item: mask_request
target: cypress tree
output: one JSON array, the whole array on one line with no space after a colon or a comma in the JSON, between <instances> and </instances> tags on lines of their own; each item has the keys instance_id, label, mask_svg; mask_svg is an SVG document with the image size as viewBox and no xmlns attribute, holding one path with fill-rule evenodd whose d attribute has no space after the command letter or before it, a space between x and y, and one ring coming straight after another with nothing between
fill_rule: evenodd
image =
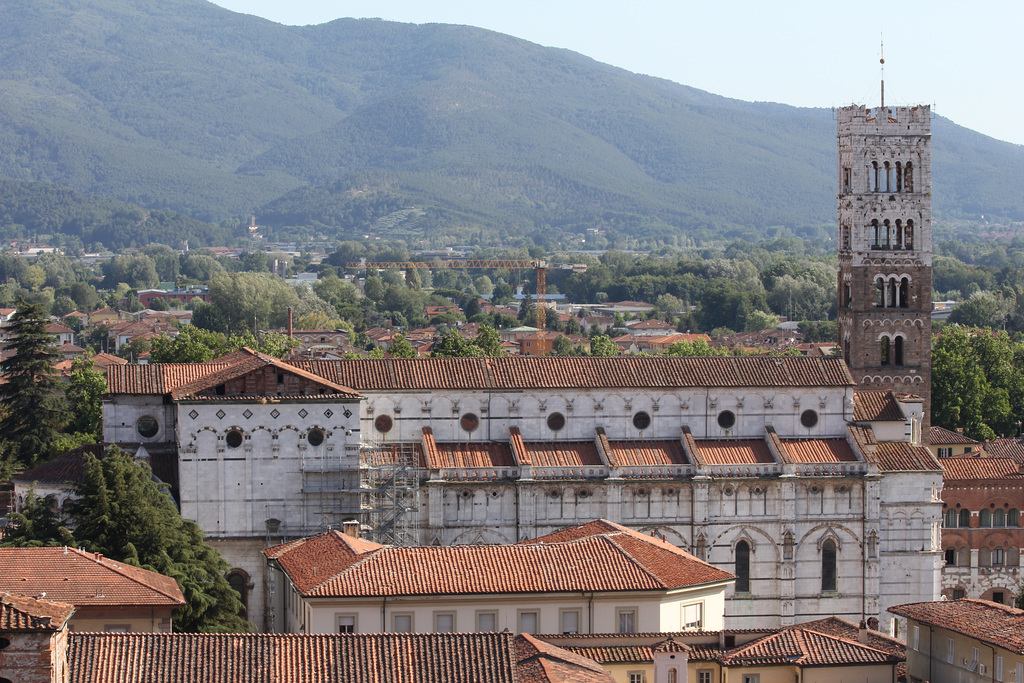
<instances>
[{"instance_id":1,"label":"cypress tree","mask_svg":"<svg viewBox=\"0 0 1024 683\"><path fill-rule=\"evenodd\" d=\"M46 331L46 321L41 304L30 305L19 299L16 312L12 316L6 331L10 337L7 347L14 354L0 363L0 371L6 381L0 387L0 404L3 408L3 414L0 418L0 436L3 440L5 459L16 468L33 466L49 458L51 446L65 420L63 394L60 380L54 366L60 358L54 347L55 337Z\"/></svg>"}]
</instances>

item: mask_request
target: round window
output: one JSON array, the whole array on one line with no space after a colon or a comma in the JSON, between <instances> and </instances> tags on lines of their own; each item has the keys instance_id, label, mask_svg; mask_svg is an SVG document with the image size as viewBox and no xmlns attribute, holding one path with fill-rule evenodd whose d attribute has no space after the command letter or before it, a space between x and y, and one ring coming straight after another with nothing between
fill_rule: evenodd
<instances>
[{"instance_id":1,"label":"round window","mask_svg":"<svg viewBox=\"0 0 1024 683\"><path fill-rule=\"evenodd\" d=\"M139 418L136 424L137 433L144 438L150 438L156 435L159 430L159 425L156 419L151 416L144 416Z\"/></svg>"},{"instance_id":2,"label":"round window","mask_svg":"<svg viewBox=\"0 0 1024 683\"><path fill-rule=\"evenodd\" d=\"M315 447L321 445L325 439L325 434L323 430L319 429L311 429L307 436L307 440L310 445Z\"/></svg>"},{"instance_id":3,"label":"round window","mask_svg":"<svg viewBox=\"0 0 1024 683\"><path fill-rule=\"evenodd\" d=\"M233 448L237 448L242 445L243 440L243 436L241 432L237 430L230 430L226 436L226 442L228 447Z\"/></svg>"},{"instance_id":4,"label":"round window","mask_svg":"<svg viewBox=\"0 0 1024 683\"><path fill-rule=\"evenodd\" d=\"M556 412L550 414L547 418L547 426L554 431L558 431L565 427L566 421L565 417L562 413Z\"/></svg>"},{"instance_id":5,"label":"round window","mask_svg":"<svg viewBox=\"0 0 1024 683\"><path fill-rule=\"evenodd\" d=\"M648 412L640 411L634 415L632 420L633 426L639 430L647 429L651 423L651 417Z\"/></svg>"},{"instance_id":6,"label":"round window","mask_svg":"<svg viewBox=\"0 0 1024 683\"><path fill-rule=\"evenodd\" d=\"M480 421L479 417L473 413L465 413L460 420L460 425L462 429L468 432L473 432L479 427Z\"/></svg>"},{"instance_id":7,"label":"round window","mask_svg":"<svg viewBox=\"0 0 1024 683\"><path fill-rule=\"evenodd\" d=\"M717 418L717 422L720 427L724 429L730 429L735 425L736 419L736 415L732 411L726 410L721 412L720 412Z\"/></svg>"},{"instance_id":8,"label":"round window","mask_svg":"<svg viewBox=\"0 0 1024 683\"><path fill-rule=\"evenodd\" d=\"M388 433L394 426L393 418L389 415L379 415L374 422L375 429L381 433Z\"/></svg>"},{"instance_id":9,"label":"round window","mask_svg":"<svg viewBox=\"0 0 1024 683\"><path fill-rule=\"evenodd\" d=\"M807 428L812 428L817 425L819 418L818 413L813 410L809 409L802 412L800 419L802 425Z\"/></svg>"}]
</instances>

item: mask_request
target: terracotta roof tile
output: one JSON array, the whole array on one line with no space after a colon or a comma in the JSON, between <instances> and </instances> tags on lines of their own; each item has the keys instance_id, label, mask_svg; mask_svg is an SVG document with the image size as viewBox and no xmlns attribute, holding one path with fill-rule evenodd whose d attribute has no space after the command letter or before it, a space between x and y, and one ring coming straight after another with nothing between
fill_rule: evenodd
<instances>
[{"instance_id":1,"label":"terracotta roof tile","mask_svg":"<svg viewBox=\"0 0 1024 683\"><path fill-rule=\"evenodd\" d=\"M821 463L854 462L859 460L845 439L782 439L781 441L787 454L792 461L798 463Z\"/></svg>"},{"instance_id":2,"label":"terracotta roof tile","mask_svg":"<svg viewBox=\"0 0 1024 683\"><path fill-rule=\"evenodd\" d=\"M583 646L565 645L565 649L602 664L652 663L653 659L653 647L649 645L593 645Z\"/></svg>"},{"instance_id":3,"label":"terracotta roof tile","mask_svg":"<svg viewBox=\"0 0 1024 683\"><path fill-rule=\"evenodd\" d=\"M612 441L608 440L606 450L612 465L618 467L641 466L664 466L689 464L679 440L638 440Z\"/></svg>"},{"instance_id":4,"label":"terracotta roof tile","mask_svg":"<svg viewBox=\"0 0 1024 683\"><path fill-rule=\"evenodd\" d=\"M528 634L520 634L516 639L517 663L520 683L543 683L557 681L563 681L577 683L615 683L611 674L594 661L567 650L542 641Z\"/></svg>"},{"instance_id":5,"label":"terracotta roof tile","mask_svg":"<svg viewBox=\"0 0 1024 683\"><path fill-rule=\"evenodd\" d=\"M851 621L835 616L831 616L819 620L804 622L787 628L801 628L856 641L860 635L860 627ZM878 631L867 629L866 633L868 646L877 650L883 651L901 658L905 657L906 646L903 641Z\"/></svg>"},{"instance_id":6,"label":"terracotta roof tile","mask_svg":"<svg viewBox=\"0 0 1024 683\"><path fill-rule=\"evenodd\" d=\"M1024 464L1024 438L1017 437L998 439L985 443L984 447L986 452L993 457L998 457L1011 458L1017 462Z\"/></svg>"},{"instance_id":7,"label":"terracotta roof tile","mask_svg":"<svg viewBox=\"0 0 1024 683\"><path fill-rule=\"evenodd\" d=\"M761 439L745 439L743 440L699 440L695 441L698 456L705 465L745 464L774 463L775 461L765 441Z\"/></svg>"},{"instance_id":8,"label":"terracotta roof tile","mask_svg":"<svg viewBox=\"0 0 1024 683\"><path fill-rule=\"evenodd\" d=\"M759 639L730 651L723 659L723 663L731 666L742 665L752 666L778 664L793 664L805 666L876 664L895 664L904 658L847 639L798 627L786 629Z\"/></svg>"},{"instance_id":9,"label":"terracotta roof tile","mask_svg":"<svg viewBox=\"0 0 1024 683\"><path fill-rule=\"evenodd\" d=\"M592 388L641 388L779 386L853 386L852 378L841 359L760 357L612 358L590 357L510 357L483 358L372 359L320 361L295 361L296 365L337 383L359 391L453 389Z\"/></svg>"},{"instance_id":10,"label":"terracotta roof tile","mask_svg":"<svg viewBox=\"0 0 1024 683\"><path fill-rule=\"evenodd\" d=\"M274 683L282 681L329 683L512 683L519 682L515 636L509 633L421 634L410 633L295 635L267 634L162 634L158 633L82 634L69 634L69 659L70 683L119 683L123 681L143 681L150 683Z\"/></svg>"},{"instance_id":11,"label":"terracotta roof tile","mask_svg":"<svg viewBox=\"0 0 1024 683\"><path fill-rule=\"evenodd\" d=\"M961 432L954 431L937 426L932 426L929 430L929 443L932 445L977 445L979 442L966 436Z\"/></svg>"},{"instance_id":12,"label":"terracotta roof tile","mask_svg":"<svg viewBox=\"0 0 1024 683\"><path fill-rule=\"evenodd\" d=\"M472 442L438 443L434 440L431 428L425 426L423 430L427 466L431 469L450 468L496 468L515 467L516 463L509 444L497 442Z\"/></svg>"},{"instance_id":13,"label":"terracotta roof tile","mask_svg":"<svg viewBox=\"0 0 1024 683\"><path fill-rule=\"evenodd\" d=\"M12 594L5 592L0 592L0 632L25 631L56 631L63 627L75 610L74 605Z\"/></svg>"},{"instance_id":14,"label":"terracotta roof tile","mask_svg":"<svg viewBox=\"0 0 1024 683\"><path fill-rule=\"evenodd\" d=\"M943 467L925 446L914 446L906 442L879 442L873 453L867 455L868 460L878 465L879 471L942 471Z\"/></svg>"},{"instance_id":15,"label":"terracotta roof tile","mask_svg":"<svg viewBox=\"0 0 1024 683\"><path fill-rule=\"evenodd\" d=\"M45 593L48 598L80 607L95 605L146 605L179 607L185 603L183 595L175 579L91 553L69 548L53 547L0 548L0 590L18 595L36 595ZM75 581L68 581L67 577L75 577Z\"/></svg>"},{"instance_id":16,"label":"terracotta roof tile","mask_svg":"<svg viewBox=\"0 0 1024 683\"><path fill-rule=\"evenodd\" d=\"M1024 654L1024 611L1008 606L984 600L963 599L959 600L911 603L888 608L890 612L926 624L950 630L1009 650L1018 654Z\"/></svg>"},{"instance_id":17,"label":"terracotta roof tile","mask_svg":"<svg viewBox=\"0 0 1024 683\"><path fill-rule=\"evenodd\" d=\"M939 461L945 471L943 479L947 481L962 480L976 480L1003 479L1007 478L1018 479L1024 478L1021 472L1021 465L1013 459L984 457L971 458L965 457L957 457L953 458L944 458Z\"/></svg>"},{"instance_id":18,"label":"terracotta roof tile","mask_svg":"<svg viewBox=\"0 0 1024 683\"><path fill-rule=\"evenodd\" d=\"M53 486L61 486L80 483L84 482L84 454L89 453L97 457L102 458L104 454L104 444L87 444L76 448L47 462L12 477L12 481L24 484L31 484L36 483Z\"/></svg>"},{"instance_id":19,"label":"terracotta roof tile","mask_svg":"<svg viewBox=\"0 0 1024 683\"><path fill-rule=\"evenodd\" d=\"M166 394L176 388L190 383L224 369L224 365L213 363L192 363L188 364L155 364L139 365L131 364L108 367L107 374L108 394Z\"/></svg>"},{"instance_id":20,"label":"terracotta roof tile","mask_svg":"<svg viewBox=\"0 0 1024 683\"><path fill-rule=\"evenodd\" d=\"M525 446L529 459L533 466L540 467L599 467L603 466L596 444L592 441L557 441L553 442L525 442Z\"/></svg>"},{"instance_id":21,"label":"terracotta roof tile","mask_svg":"<svg viewBox=\"0 0 1024 683\"><path fill-rule=\"evenodd\" d=\"M264 551L279 563L301 593L314 597L483 594L496 593L556 593L563 592L663 590L731 580L733 575L696 558L670 544L603 520L576 528L571 538L552 535L513 545L432 547L377 547L360 553L339 545L330 533Z\"/></svg>"},{"instance_id":22,"label":"terracotta roof tile","mask_svg":"<svg viewBox=\"0 0 1024 683\"><path fill-rule=\"evenodd\" d=\"M854 420L860 422L885 421L902 421L906 419L892 391L855 391Z\"/></svg>"}]
</instances>

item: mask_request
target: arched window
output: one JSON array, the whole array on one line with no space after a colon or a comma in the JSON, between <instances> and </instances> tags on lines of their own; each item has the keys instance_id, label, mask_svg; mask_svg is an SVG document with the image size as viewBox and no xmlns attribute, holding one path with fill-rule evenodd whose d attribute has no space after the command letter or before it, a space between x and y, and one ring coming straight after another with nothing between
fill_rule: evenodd
<instances>
[{"instance_id":1,"label":"arched window","mask_svg":"<svg viewBox=\"0 0 1024 683\"><path fill-rule=\"evenodd\" d=\"M883 192L891 192L894 190L895 184L893 176L894 169L889 162L884 162L884 169L885 175Z\"/></svg>"},{"instance_id":2,"label":"arched window","mask_svg":"<svg viewBox=\"0 0 1024 683\"><path fill-rule=\"evenodd\" d=\"M885 300L886 286L884 280L879 279L875 281L876 289L876 294L875 307L885 307Z\"/></svg>"},{"instance_id":3,"label":"arched window","mask_svg":"<svg viewBox=\"0 0 1024 683\"><path fill-rule=\"evenodd\" d=\"M889 278L887 285L887 300L886 307L893 308L898 306L898 284L896 278Z\"/></svg>"},{"instance_id":4,"label":"arched window","mask_svg":"<svg viewBox=\"0 0 1024 683\"><path fill-rule=\"evenodd\" d=\"M736 576L735 587L735 593L750 593L750 547L747 541L742 540L737 543L735 550L735 567L734 572Z\"/></svg>"},{"instance_id":5,"label":"arched window","mask_svg":"<svg viewBox=\"0 0 1024 683\"><path fill-rule=\"evenodd\" d=\"M852 307L852 286L848 283L844 283L844 306L848 308Z\"/></svg>"},{"instance_id":6,"label":"arched window","mask_svg":"<svg viewBox=\"0 0 1024 683\"><path fill-rule=\"evenodd\" d=\"M896 162L895 166L896 186L895 191L899 193L903 191L903 185L902 166L900 162Z\"/></svg>"},{"instance_id":7,"label":"arched window","mask_svg":"<svg viewBox=\"0 0 1024 683\"><path fill-rule=\"evenodd\" d=\"M992 515L989 509L984 508L979 511L979 526L985 528L992 527Z\"/></svg>"},{"instance_id":8,"label":"arched window","mask_svg":"<svg viewBox=\"0 0 1024 683\"><path fill-rule=\"evenodd\" d=\"M872 161L872 178L873 192L879 192L881 177L879 166L877 161Z\"/></svg>"},{"instance_id":9,"label":"arched window","mask_svg":"<svg viewBox=\"0 0 1024 683\"><path fill-rule=\"evenodd\" d=\"M997 509L993 511L992 518L992 527L1006 527L1006 515L1004 509Z\"/></svg>"},{"instance_id":10,"label":"arched window","mask_svg":"<svg viewBox=\"0 0 1024 683\"><path fill-rule=\"evenodd\" d=\"M895 248L899 249L903 249L903 244L904 234L903 225L901 220L896 220L895 225L895 239L894 244Z\"/></svg>"},{"instance_id":11,"label":"arched window","mask_svg":"<svg viewBox=\"0 0 1024 683\"><path fill-rule=\"evenodd\" d=\"M827 539L822 545L821 573L821 590L824 592L833 592L837 590L837 547L833 539Z\"/></svg>"},{"instance_id":12,"label":"arched window","mask_svg":"<svg viewBox=\"0 0 1024 683\"><path fill-rule=\"evenodd\" d=\"M793 559L794 543L794 539L792 533L788 531L786 531L783 536L783 558L789 560Z\"/></svg>"},{"instance_id":13,"label":"arched window","mask_svg":"<svg viewBox=\"0 0 1024 683\"><path fill-rule=\"evenodd\" d=\"M914 183L912 163L908 162L904 170L904 179L903 186L905 192L914 192Z\"/></svg>"},{"instance_id":14,"label":"arched window","mask_svg":"<svg viewBox=\"0 0 1024 683\"><path fill-rule=\"evenodd\" d=\"M956 566L956 558L957 554L955 548L947 548L944 553L945 559L945 564L948 566Z\"/></svg>"},{"instance_id":15,"label":"arched window","mask_svg":"<svg viewBox=\"0 0 1024 683\"><path fill-rule=\"evenodd\" d=\"M904 249L913 249L913 220L908 220L905 228L904 235Z\"/></svg>"},{"instance_id":16,"label":"arched window","mask_svg":"<svg viewBox=\"0 0 1024 683\"><path fill-rule=\"evenodd\" d=\"M885 249L890 249L892 242L892 227L889 220L887 219L883 221L884 235L884 241L883 245Z\"/></svg>"},{"instance_id":17,"label":"arched window","mask_svg":"<svg viewBox=\"0 0 1024 683\"><path fill-rule=\"evenodd\" d=\"M899 306L906 309L909 305L909 278L901 278L899 286Z\"/></svg>"},{"instance_id":18,"label":"arched window","mask_svg":"<svg viewBox=\"0 0 1024 683\"><path fill-rule=\"evenodd\" d=\"M1011 527L1015 527L1019 526L1019 513L1018 509L1014 508L1010 508L1007 512L1007 526Z\"/></svg>"},{"instance_id":19,"label":"arched window","mask_svg":"<svg viewBox=\"0 0 1024 683\"><path fill-rule=\"evenodd\" d=\"M703 534L699 534L694 547L694 555L699 559L706 560L706 538Z\"/></svg>"},{"instance_id":20,"label":"arched window","mask_svg":"<svg viewBox=\"0 0 1024 683\"><path fill-rule=\"evenodd\" d=\"M958 518L956 510L952 509L946 510L943 522L943 526L947 528L956 528Z\"/></svg>"},{"instance_id":21,"label":"arched window","mask_svg":"<svg viewBox=\"0 0 1024 683\"><path fill-rule=\"evenodd\" d=\"M890 363L890 341L888 337L883 337L880 342L880 364L887 367Z\"/></svg>"},{"instance_id":22,"label":"arched window","mask_svg":"<svg viewBox=\"0 0 1024 683\"><path fill-rule=\"evenodd\" d=\"M970 528L970 511L967 509L961 509L959 513L959 527L964 528Z\"/></svg>"},{"instance_id":23,"label":"arched window","mask_svg":"<svg viewBox=\"0 0 1024 683\"><path fill-rule=\"evenodd\" d=\"M904 339L901 335L894 338L893 349L893 364L896 366L904 366Z\"/></svg>"},{"instance_id":24,"label":"arched window","mask_svg":"<svg viewBox=\"0 0 1024 683\"><path fill-rule=\"evenodd\" d=\"M227 578L229 584L234 591L238 594L241 605L238 616L247 620L249 583L249 577L247 573L240 569L235 569L228 573Z\"/></svg>"},{"instance_id":25,"label":"arched window","mask_svg":"<svg viewBox=\"0 0 1024 683\"><path fill-rule=\"evenodd\" d=\"M872 220L871 224L872 234L872 248L877 249L881 248L881 244L882 242L881 238L880 225L878 220Z\"/></svg>"}]
</instances>

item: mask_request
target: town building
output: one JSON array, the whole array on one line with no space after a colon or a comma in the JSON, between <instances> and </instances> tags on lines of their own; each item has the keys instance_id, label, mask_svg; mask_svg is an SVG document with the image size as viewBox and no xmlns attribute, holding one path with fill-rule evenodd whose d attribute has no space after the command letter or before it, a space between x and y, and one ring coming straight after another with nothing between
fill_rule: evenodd
<instances>
[{"instance_id":1,"label":"town building","mask_svg":"<svg viewBox=\"0 0 1024 683\"><path fill-rule=\"evenodd\" d=\"M489 632L493 631L574 633L703 630L722 630L725 588L735 577L664 541L600 519L587 524L515 544L400 547L379 545L335 531L269 548L265 552L280 587L274 612L280 615L275 629L290 633L379 632Z\"/></svg>"},{"instance_id":2,"label":"town building","mask_svg":"<svg viewBox=\"0 0 1024 683\"><path fill-rule=\"evenodd\" d=\"M867 389L886 390L920 395L928 407L931 394L932 231L931 226L931 114L929 106L871 108L853 106L838 108L838 333L843 355L857 384Z\"/></svg>"},{"instance_id":3,"label":"town building","mask_svg":"<svg viewBox=\"0 0 1024 683\"><path fill-rule=\"evenodd\" d=\"M907 620L906 657L908 681L932 681L937 683L979 681L1024 682L1024 611L1009 606L983 600L961 599L962 600L925 602L893 606L889 611Z\"/></svg>"},{"instance_id":4,"label":"town building","mask_svg":"<svg viewBox=\"0 0 1024 683\"><path fill-rule=\"evenodd\" d=\"M53 601L0 593L0 680L15 682L28 681L46 683L62 683L67 680L67 646L68 634L67 623L74 611L74 606Z\"/></svg>"},{"instance_id":5,"label":"town building","mask_svg":"<svg viewBox=\"0 0 1024 683\"><path fill-rule=\"evenodd\" d=\"M67 547L28 547L24 548L0 548L0 594L48 599L73 606L75 611L68 624L70 630L88 632L170 632L172 627L172 611L185 605L185 599L176 581L172 578L106 558L101 555Z\"/></svg>"},{"instance_id":6,"label":"town building","mask_svg":"<svg viewBox=\"0 0 1024 683\"><path fill-rule=\"evenodd\" d=\"M955 457L965 455L980 450L981 444L977 441L965 435L962 428L955 431L936 426L932 426L929 431L929 438L928 445L933 454L939 458Z\"/></svg>"}]
</instances>

